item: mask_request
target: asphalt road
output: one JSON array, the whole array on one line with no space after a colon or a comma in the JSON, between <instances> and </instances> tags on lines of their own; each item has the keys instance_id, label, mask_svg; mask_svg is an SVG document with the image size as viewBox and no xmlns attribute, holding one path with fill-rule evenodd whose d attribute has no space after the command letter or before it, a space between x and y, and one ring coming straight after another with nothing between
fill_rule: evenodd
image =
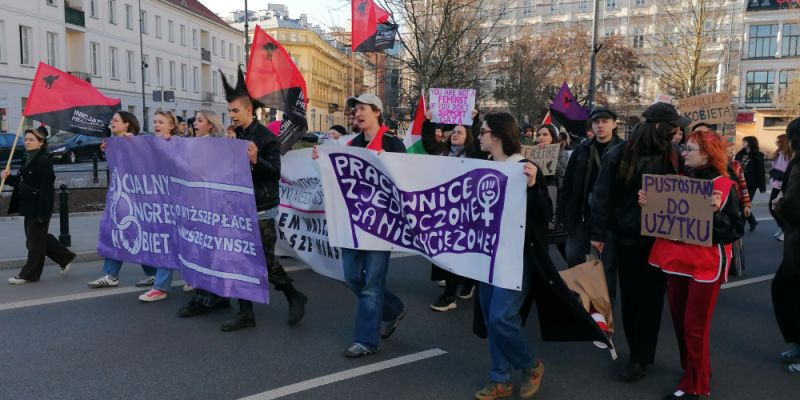
<instances>
[{"instance_id":1,"label":"asphalt road","mask_svg":"<svg viewBox=\"0 0 800 400\"><path fill-rule=\"evenodd\" d=\"M322 277L300 266L291 268L297 287L309 295L307 316L300 325L291 329L286 323L286 302L278 292L270 305L256 305L257 328L231 333L219 332L219 324L234 313L230 309L191 319L178 319L174 313L191 297L175 286L166 301L142 305L136 298L143 291L131 287L143 275L137 266L126 265L121 276L122 288L98 290L86 289L85 282L100 276L101 262L78 264L69 275L59 276L56 267L48 267L40 283L18 286L0 285L0 399L239 399L244 397L302 399L467 399L488 380L489 359L486 342L471 334L472 301L459 300L457 310L436 314L427 307L442 290L428 280L430 264L418 256L393 258L388 285L405 300L410 312L393 337L384 342L378 354L356 360L344 359L339 353L349 345L356 299L342 284ZM719 298L712 329L713 399L797 399L800 392L800 377L784 373L778 355L785 347L773 317L768 275L774 272L780 260L781 243L772 238L775 223L763 220L756 232L747 234L745 244L748 266L741 286L724 288ZM532 346L545 365L543 385L536 399L658 399L673 390L681 374L676 342L668 312L664 310L656 364L644 380L633 384L619 382L615 375L624 363L627 350L617 308L619 329L614 338L622 358L613 362L607 352L587 343L542 343L535 316L526 328ZM16 271L0 271L0 278L7 279Z\"/></svg>"}]
</instances>

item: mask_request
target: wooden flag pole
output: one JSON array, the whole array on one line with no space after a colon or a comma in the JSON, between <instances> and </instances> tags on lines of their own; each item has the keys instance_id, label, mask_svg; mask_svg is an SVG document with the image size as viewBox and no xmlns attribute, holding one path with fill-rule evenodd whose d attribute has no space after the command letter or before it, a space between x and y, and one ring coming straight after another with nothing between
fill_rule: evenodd
<instances>
[{"instance_id":1,"label":"wooden flag pole","mask_svg":"<svg viewBox=\"0 0 800 400\"><path fill-rule=\"evenodd\" d=\"M20 135L26 118L23 116L20 121L12 146L6 166L4 170L10 172L10 167L16 147L17 142ZM0 182L0 192L2 192L5 184L6 178L4 177Z\"/></svg>"}]
</instances>

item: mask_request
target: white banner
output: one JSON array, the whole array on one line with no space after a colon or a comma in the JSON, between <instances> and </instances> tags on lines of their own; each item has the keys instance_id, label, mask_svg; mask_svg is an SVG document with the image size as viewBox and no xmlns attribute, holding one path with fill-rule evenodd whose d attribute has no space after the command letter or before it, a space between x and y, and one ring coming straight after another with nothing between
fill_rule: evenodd
<instances>
[{"instance_id":1,"label":"white banner","mask_svg":"<svg viewBox=\"0 0 800 400\"><path fill-rule=\"evenodd\" d=\"M342 247L369 250L413 252L425 256L437 265L456 274L508 289L519 290L522 278L526 204L526 177L521 163L502 162L382 152L378 153L359 148L345 147L321 147L318 163L324 188L330 244Z\"/></svg>"},{"instance_id":2,"label":"white banner","mask_svg":"<svg viewBox=\"0 0 800 400\"><path fill-rule=\"evenodd\" d=\"M278 235L275 251L277 255L290 256L307 264L317 273L344 282L340 249L329 245L322 183L318 169L311 157L311 148L289 151L281 159L280 204L276 224Z\"/></svg>"}]
</instances>

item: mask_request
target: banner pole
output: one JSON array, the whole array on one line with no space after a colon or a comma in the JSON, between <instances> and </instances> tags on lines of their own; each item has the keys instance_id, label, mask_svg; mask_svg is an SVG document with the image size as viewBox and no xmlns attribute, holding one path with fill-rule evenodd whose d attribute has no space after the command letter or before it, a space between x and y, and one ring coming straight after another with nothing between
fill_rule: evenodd
<instances>
[{"instance_id":1,"label":"banner pole","mask_svg":"<svg viewBox=\"0 0 800 400\"><path fill-rule=\"evenodd\" d=\"M351 85L351 95L353 96L357 96L357 93L355 93L355 79L356 81L355 72L355 51L351 51L351 78L352 76Z\"/></svg>"},{"instance_id":2,"label":"banner pole","mask_svg":"<svg viewBox=\"0 0 800 400\"><path fill-rule=\"evenodd\" d=\"M22 116L15 136L6 166L4 170L10 172L10 167L16 147L17 142L22 130L26 117ZM0 193L3 190L6 178L2 178L2 181L0 181Z\"/></svg>"}]
</instances>

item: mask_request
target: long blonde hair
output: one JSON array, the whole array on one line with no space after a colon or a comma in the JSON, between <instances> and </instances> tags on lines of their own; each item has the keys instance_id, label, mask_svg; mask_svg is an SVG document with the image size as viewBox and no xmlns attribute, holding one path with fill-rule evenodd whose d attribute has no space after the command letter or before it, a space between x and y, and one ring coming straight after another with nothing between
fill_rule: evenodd
<instances>
[{"instance_id":1,"label":"long blonde hair","mask_svg":"<svg viewBox=\"0 0 800 400\"><path fill-rule=\"evenodd\" d=\"M215 137L225 137L225 132L222 123L221 118L215 111L206 109L196 111L196 115L201 114L212 126L211 130L208 136Z\"/></svg>"}]
</instances>

